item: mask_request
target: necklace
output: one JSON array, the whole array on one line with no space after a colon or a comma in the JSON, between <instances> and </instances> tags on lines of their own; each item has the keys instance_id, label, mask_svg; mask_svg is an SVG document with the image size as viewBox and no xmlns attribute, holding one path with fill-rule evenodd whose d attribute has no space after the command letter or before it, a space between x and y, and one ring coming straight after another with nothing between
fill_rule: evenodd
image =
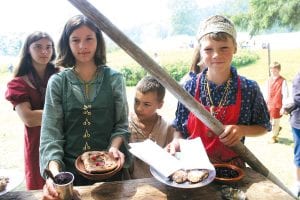
<instances>
[{"instance_id":1,"label":"necklace","mask_svg":"<svg viewBox=\"0 0 300 200\"><path fill-rule=\"evenodd\" d=\"M218 113L216 109L215 105L212 98L211 92L207 78L207 76L205 77L206 81L206 89L208 94L210 105L210 113L215 117ZM229 89L231 82L231 77L227 80L223 95L222 96L217 107L220 108L218 107L223 107L225 104L226 103L229 91Z\"/></svg>"}]
</instances>

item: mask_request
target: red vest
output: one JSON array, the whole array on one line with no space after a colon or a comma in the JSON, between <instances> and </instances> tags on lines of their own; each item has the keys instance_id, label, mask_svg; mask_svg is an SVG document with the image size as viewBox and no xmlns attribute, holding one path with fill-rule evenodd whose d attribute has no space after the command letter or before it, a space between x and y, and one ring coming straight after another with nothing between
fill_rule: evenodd
<instances>
[{"instance_id":1,"label":"red vest","mask_svg":"<svg viewBox=\"0 0 300 200\"><path fill-rule=\"evenodd\" d=\"M188 122L187 127L190 138L194 138L199 137L201 138L207 153L209 157L212 162L220 162L218 163L229 162L239 156L220 141L218 136L215 134L197 118L191 111L188 117ZM234 105L230 105L221 107L215 107L219 111L217 115L216 113L216 118L225 125L233 124L237 124L240 115L241 103L241 89L240 78L238 78L238 91L236 95L236 102ZM195 98L194 96L195 100L201 103L199 96L200 92L199 80L198 78ZM209 106L205 106L206 109L209 110Z\"/></svg>"},{"instance_id":2,"label":"red vest","mask_svg":"<svg viewBox=\"0 0 300 200\"><path fill-rule=\"evenodd\" d=\"M272 118L278 118L280 117L280 113L279 113L282 106L282 85L284 80L286 80L282 77L280 76L274 80L271 77L268 81L268 94L267 103L268 109Z\"/></svg>"},{"instance_id":3,"label":"red vest","mask_svg":"<svg viewBox=\"0 0 300 200\"><path fill-rule=\"evenodd\" d=\"M268 99L267 101L268 107L275 108L281 108L282 106L282 85L284 80L286 80L282 77L280 76L274 80L270 78L268 82Z\"/></svg>"}]
</instances>

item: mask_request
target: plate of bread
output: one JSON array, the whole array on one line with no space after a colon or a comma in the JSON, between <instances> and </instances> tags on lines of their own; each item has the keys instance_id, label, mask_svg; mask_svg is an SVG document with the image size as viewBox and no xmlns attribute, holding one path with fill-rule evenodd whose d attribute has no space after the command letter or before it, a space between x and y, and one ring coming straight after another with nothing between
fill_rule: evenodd
<instances>
[{"instance_id":1,"label":"plate of bread","mask_svg":"<svg viewBox=\"0 0 300 200\"><path fill-rule=\"evenodd\" d=\"M178 188L195 188L202 187L206 185L207 185L213 181L216 175L216 171L215 170L205 169L188 169L190 170L181 169L175 172L171 175L169 177L165 177L152 167L150 167L150 171L153 176L159 181L167 185Z\"/></svg>"},{"instance_id":2,"label":"plate of bread","mask_svg":"<svg viewBox=\"0 0 300 200\"><path fill-rule=\"evenodd\" d=\"M75 166L78 172L84 177L91 180L103 180L107 179L111 177L121 170L122 166L121 167L120 161L116 160L111 154L106 151L88 151L78 156L75 162Z\"/></svg>"}]
</instances>

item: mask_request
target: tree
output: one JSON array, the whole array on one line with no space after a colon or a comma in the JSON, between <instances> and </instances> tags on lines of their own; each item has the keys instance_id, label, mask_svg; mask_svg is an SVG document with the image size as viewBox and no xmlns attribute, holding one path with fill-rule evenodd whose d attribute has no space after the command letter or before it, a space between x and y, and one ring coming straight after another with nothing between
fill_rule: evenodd
<instances>
[{"instance_id":1,"label":"tree","mask_svg":"<svg viewBox=\"0 0 300 200\"><path fill-rule=\"evenodd\" d=\"M0 34L0 55L5 56L16 56L18 55L22 45L22 40L24 33L7 33L5 34Z\"/></svg>"},{"instance_id":2,"label":"tree","mask_svg":"<svg viewBox=\"0 0 300 200\"><path fill-rule=\"evenodd\" d=\"M252 36L257 34L264 30L268 30L275 27L280 27L285 28L291 31L300 30L300 0L250 0L249 5L248 12L238 14L231 17L231 18L237 26L245 30L248 30Z\"/></svg>"},{"instance_id":3,"label":"tree","mask_svg":"<svg viewBox=\"0 0 300 200\"><path fill-rule=\"evenodd\" d=\"M200 20L200 10L196 0L172 0L170 1L169 2L169 7L171 14L171 21L172 29L172 34L176 35L177 34L184 34L193 36L196 35Z\"/></svg>"}]
</instances>

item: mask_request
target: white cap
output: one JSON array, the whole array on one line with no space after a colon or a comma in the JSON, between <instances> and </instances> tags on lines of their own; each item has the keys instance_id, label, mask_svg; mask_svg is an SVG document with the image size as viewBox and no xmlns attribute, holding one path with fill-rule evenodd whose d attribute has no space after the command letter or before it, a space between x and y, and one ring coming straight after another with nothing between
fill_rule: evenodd
<instances>
[{"instance_id":1,"label":"white cap","mask_svg":"<svg viewBox=\"0 0 300 200\"><path fill-rule=\"evenodd\" d=\"M205 20L205 21L200 28L197 35L197 39L199 40L205 35L211 33L224 32L232 36L235 41L236 39L237 34L233 24L230 20L222 16L218 15L216 16L210 17L209 19ZM214 20L210 20L215 17L221 18L225 19L221 21ZM228 21L228 23L225 22Z\"/></svg>"}]
</instances>

